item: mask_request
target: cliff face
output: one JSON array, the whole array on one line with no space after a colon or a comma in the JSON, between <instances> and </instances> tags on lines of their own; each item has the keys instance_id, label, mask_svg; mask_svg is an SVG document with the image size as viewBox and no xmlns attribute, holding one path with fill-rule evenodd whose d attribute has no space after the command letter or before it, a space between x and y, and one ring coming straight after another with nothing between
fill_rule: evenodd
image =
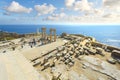
<instances>
[{"instance_id":1,"label":"cliff face","mask_svg":"<svg viewBox=\"0 0 120 80\"><path fill-rule=\"evenodd\" d=\"M21 35L16 33L12 33L1 31L0 32L0 41L9 40L17 38L24 37L24 35Z\"/></svg>"}]
</instances>

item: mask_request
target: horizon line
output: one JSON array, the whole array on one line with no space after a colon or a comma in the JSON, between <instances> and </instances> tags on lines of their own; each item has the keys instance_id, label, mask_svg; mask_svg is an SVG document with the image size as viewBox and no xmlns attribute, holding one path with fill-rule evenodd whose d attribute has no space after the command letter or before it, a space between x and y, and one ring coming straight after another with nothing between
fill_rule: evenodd
<instances>
[{"instance_id":1,"label":"horizon line","mask_svg":"<svg viewBox=\"0 0 120 80\"><path fill-rule=\"evenodd\" d=\"M55 24L50 23L46 24L0 24L1 25L120 25L120 23L80 23L82 24L78 23L71 23L59 24L61 23Z\"/></svg>"}]
</instances>

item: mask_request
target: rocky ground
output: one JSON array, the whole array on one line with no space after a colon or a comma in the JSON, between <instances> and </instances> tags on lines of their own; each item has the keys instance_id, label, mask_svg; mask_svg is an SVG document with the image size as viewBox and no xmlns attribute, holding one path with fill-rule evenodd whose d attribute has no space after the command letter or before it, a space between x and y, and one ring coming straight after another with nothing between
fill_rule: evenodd
<instances>
[{"instance_id":1,"label":"rocky ground","mask_svg":"<svg viewBox=\"0 0 120 80\"><path fill-rule=\"evenodd\" d=\"M92 46L91 43L92 41L96 41L90 38L86 38L75 36L70 36L68 40L67 36L66 38L58 38L56 42L54 42L43 45L40 43L35 46L31 47L28 43L25 43L23 47L20 45L24 42L21 41L21 39L11 41L18 45L15 50L9 49L8 48L9 46L6 47L7 52L3 53L4 50L2 48L0 54L2 54L2 56L0 56L1 57L4 55L9 57L13 57L15 58L6 58L4 62L8 63L12 59L12 63L18 64L15 60L19 61L20 64L19 65L25 64L25 61L23 64L20 59L23 57L27 58L26 59L28 65L29 62L29 65L33 66L39 74L39 78L36 79L39 80L37 79L44 80L120 80L120 65L111 55L112 52L108 50L105 49L107 48L103 48L96 46ZM29 41L32 39L26 39L23 41ZM8 45L11 43L6 43L4 45ZM25 65L21 68L24 69ZM1 63L0 65L2 67L3 67ZM8 66L8 70L11 70L9 68ZM5 75L2 77L5 78ZM23 56L21 57L18 57L18 56ZM11 66L15 66L13 65L11 64ZM20 68L18 65L16 66ZM2 43L1 46L3 46L3 45ZM14 54L16 56L12 55ZM13 70L15 69L13 68L12 68ZM5 61L7 60L8 62ZM11 59L9 60L7 59ZM28 74L27 76L29 76ZM12 80L11 78L10 80ZM8 54L10 55L7 55ZM2 58L1 59L2 61ZM20 73L20 70L19 71Z\"/></svg>"},{"instance_id":2,"label":"rocky ground","mask_svg":"<svg viewBox=\"0 0 120 80\"><path fill-rule=\"evenodd\" d=\"M36 63L39 62L39 64L35 65L35 67L39 73L43 76L44 76L44 79L42 80L50 80L54 77L58 77L62 80L119 80L120 78L120 64L118 63L114 63L116 64L110 63L115 60L111 57L111 52L108 52L103 49L99 47L95 47L90 45L91 40L85 39L80 38L80 39L73 40L66 43L62 46L56 48L56 50L41 58L34 61L32 62ZM112 60L108 62L109 59L111 59ZM60 74L60 78L59 76Z\"/></svg>"}]
</instances>

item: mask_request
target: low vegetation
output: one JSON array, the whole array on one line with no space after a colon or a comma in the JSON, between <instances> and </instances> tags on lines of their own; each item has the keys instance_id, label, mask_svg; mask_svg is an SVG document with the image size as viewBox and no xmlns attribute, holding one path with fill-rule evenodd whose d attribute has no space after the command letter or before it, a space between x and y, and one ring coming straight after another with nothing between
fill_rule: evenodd
<instances>
[{"instance_id":1,"label":"low vegetation","mask_svg":"<svg viewBox=\"0 0 120 80\"><path fill-rule=\"evenodd\" d=\"M23 37L26 35L23 34L11 33L3 31L0 31L0 41L10 40Z\"/></svg>"}]
</instances>

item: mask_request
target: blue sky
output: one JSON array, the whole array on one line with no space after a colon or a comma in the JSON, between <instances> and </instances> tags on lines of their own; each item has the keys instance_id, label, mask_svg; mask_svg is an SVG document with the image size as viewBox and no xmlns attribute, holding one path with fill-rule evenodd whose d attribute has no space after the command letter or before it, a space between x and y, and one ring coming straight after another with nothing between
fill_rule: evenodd
<instances>
[{"instance_id":1,"label":"blue sky","mask_svg":"<svg viewBox=\"0 0 120 80\"><path fill-rule=\"evenodd\" d=\"M115 24L119 24L120 22L120 8L119 3L120 5L120 0L0 0L0 24L110 24L108 23Z\"/></svg>"}]
</instances>

